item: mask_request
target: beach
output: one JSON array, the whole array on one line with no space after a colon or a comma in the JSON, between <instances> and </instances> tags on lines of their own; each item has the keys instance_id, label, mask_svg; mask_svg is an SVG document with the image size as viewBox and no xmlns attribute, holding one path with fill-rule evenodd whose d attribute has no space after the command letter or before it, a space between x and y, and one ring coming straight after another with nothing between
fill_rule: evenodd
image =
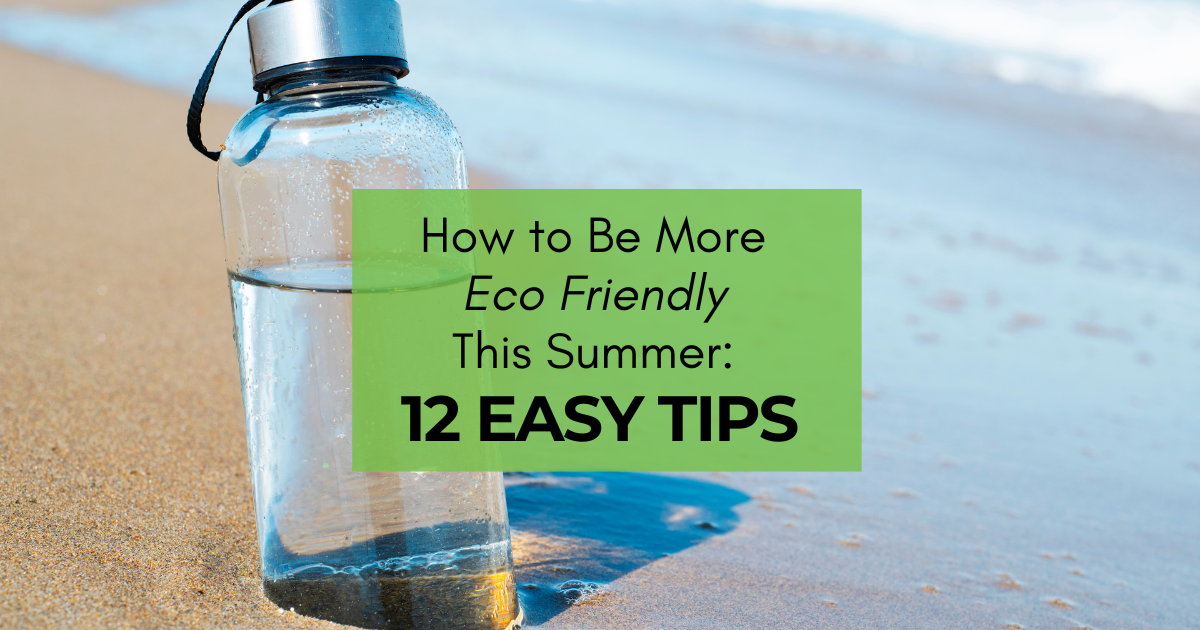
<instances>
[{"instance_id":1,"label":"beach","mask_svg":"<svg viewBox=\"0 0 1200 630\"><path fill-rule=\"evenodd\" d=\"M219 214L215 206L215 167L188 146L182 125L188 99L8 48L0 50L5 80L23 87L0 94L4 155L0 178L0 265L5 270L0 308L0 444L1 547L0 614L6 627L320 627L333 625L292 615L287 621L262 595L252 496ZM205 111L206 137L222 138L241 112L211 104Z\"/></svg>"},{"instance_id":2,"label":"beach","mask_svg":"<svg viewBox=\"0 0 1200 630\"><path fill-rule=\"evenodd\" d=\"M178 135L186 100L7 48L3 50L5 79L27 88L4 92L3 247L6 298L3 303L3 476L3 595L6 618L23 626L150 627L162 624L206 626L222 618L278 623L274 607L261 598L254 537L226 537L225 532L254 527L235 357L230 352L230 321L218 215L212 211L212 169L184 143L165 140ZM214 106L209 113L209 127L230 126L237 113Z\"/></svg>"},{"instance_id":3,"label":"beach","mask_svg":"<svg viewBox=\"0 0 1200 630\"><path fill-rule=\"evenodd\" d=\"M574 472L507 477L517 582L532 626L547 628L1187 628L1199 617L1200 545L1193 531L1200 520L1200 386L1200 214L1200 123L1194 115L1135 101L883 61L756 44L734 52L702 39L729 72L721 95L695 86L702 70L679 65L678 85L663 86L636 72L610 100L615 77L547 84L540 75L479 79L486 66L429 48L434 72L415 77L461 123L473 187L676 186L863 188L863 471L839 473L696 473L660 475ZM187 144L183 123L190 89L164 71L127 70L97 50L94 64L69 42L50 45L32 36L0 47L0 101L0 538L0 617L5 627L338 627L278 609L263 597L214 167ZM215 147L244 108L245 67L241 92L219 91L205 111L205 142ZM80 2L49 6L54 11L90 11L71 24L101 40L122 18L104 5ZM531 107L547 124L524 135L512 116ZM582 120L612 110L612 128L579 129ZM419 5L405 17L409 31L434 10ZM684 55L673 52L644 64L660 70ZM57 18L55 14L29 17L30 33ZM5 13L10 43L19 14ZM724 152L727 163L696 156Z\"/></svg>"}]
</instances>

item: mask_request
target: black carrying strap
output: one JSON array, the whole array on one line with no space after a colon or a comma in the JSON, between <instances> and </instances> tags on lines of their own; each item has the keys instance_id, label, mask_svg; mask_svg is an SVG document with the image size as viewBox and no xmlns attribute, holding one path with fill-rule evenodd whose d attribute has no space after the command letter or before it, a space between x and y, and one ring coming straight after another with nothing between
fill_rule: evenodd
<instances>
[{"instance_id":1,"label":"black carrying strap","mask_svg":"<svg viewBox=\"0 0 1200 630\"><path fill-rule=\"evenodd\" d=\"M211 80L223 48L230 34L238 22L248 13L257 6L268 0L248 0L240 9L228 29L199 80L190 104L187 117L187 133L192 146L204 156L214 161L219 161L220 151L209 151L203 143L201 135L201 115ZM262 97L260 92L259 97L260 103Z\"/></svg>"}]
</instances>

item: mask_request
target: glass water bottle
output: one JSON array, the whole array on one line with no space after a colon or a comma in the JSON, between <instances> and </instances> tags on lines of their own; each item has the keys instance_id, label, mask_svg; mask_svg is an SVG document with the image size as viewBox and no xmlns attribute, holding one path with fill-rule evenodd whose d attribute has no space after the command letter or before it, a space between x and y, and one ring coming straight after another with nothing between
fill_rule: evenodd
<instances>
[{"instance_id":1,"label":"glass water bottle","mask_svg":"<svg viewBox=\"0 0 1200 630\"><path fill-rule=\"evenodd\" d=\"M361 628L502 629L515 625L519 614L515 595L505 497L500 472L369 473L352 471L352 285L351 190L358 188L467 188L468 182L460 138L446 114L429 98L397 83L407 72L398 4L395 0L279 0L248 18L256 88L266 99L243 115L232 130L219 157L219 185L265 592L279 607Z\"/></svg>"}]
</instances>

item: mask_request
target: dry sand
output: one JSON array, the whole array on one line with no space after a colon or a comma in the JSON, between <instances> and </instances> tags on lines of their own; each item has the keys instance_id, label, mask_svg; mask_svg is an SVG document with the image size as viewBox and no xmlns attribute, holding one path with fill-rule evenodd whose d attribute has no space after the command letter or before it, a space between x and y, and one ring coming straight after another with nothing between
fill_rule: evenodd
<instances>
[{"instance_id":1,"label":"dry sand","mask_svg":"<svg viewBox=\"0 0 1200 630\"><path fill-rule=\"evenodd\" d=\"M189 148L183 130L185 99L9 49L0 49L5 83L22 89L0 91L0 146L4 147L0 180L0 450L1 540L0 616L26 627L75 625L104 627L203 626L236 620L255 625L285 625L260 592L251 495L223 257L220 220L215 204L214 166ZM237 116L230 108L212 108L207 114L209 138L220 138Z\"/></svg>"},{"instance_id":2,"label":"dry sand","mask_svg":"<svg viewBox=\"0 0 1200 630\"><path fill-rule=\"evenodd\" d=\"M27 0L0 0L0 7L18 7L35 6L42 9L58 11L66 11L78 13L97 13L123 6L144 3L148 0L38 0L34 3Z\"/></svg>"},{"instance_id":3,"label":"dry sand","mask_svg":"<svg viewBox=\"0 0 1200 630\"><path fill-rule=\"evenodd\" d=\"M0 448L0 627L336 627L282 612L262 597L250 483L213 165L190 149L183 129L187 99L0 46L0 129ZM208 143L218 144L239 113L213 106L205 111ZM477 185L496 184L476 174Z\"/></svg>"}]
</instances>

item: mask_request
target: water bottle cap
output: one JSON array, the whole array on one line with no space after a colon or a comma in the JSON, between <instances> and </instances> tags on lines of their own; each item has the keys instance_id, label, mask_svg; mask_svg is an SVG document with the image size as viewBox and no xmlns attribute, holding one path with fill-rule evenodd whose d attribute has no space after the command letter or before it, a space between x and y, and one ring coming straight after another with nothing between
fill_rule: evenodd
<instances>
[{"instance_id":1,"label":"water bottle cap","mask_svg":"<svg viewBox=\"0 0 1200 630\"><path fill-rule=\"evenodd\" d=\"M391 69L399 78L407 75L408 71L402 26L400 5L397 0L275 0L271 5L247 18L255 89L262 92L269 83L280 77L302 71L362 66L375 66Z\"/></svg>"}]
</instances>

